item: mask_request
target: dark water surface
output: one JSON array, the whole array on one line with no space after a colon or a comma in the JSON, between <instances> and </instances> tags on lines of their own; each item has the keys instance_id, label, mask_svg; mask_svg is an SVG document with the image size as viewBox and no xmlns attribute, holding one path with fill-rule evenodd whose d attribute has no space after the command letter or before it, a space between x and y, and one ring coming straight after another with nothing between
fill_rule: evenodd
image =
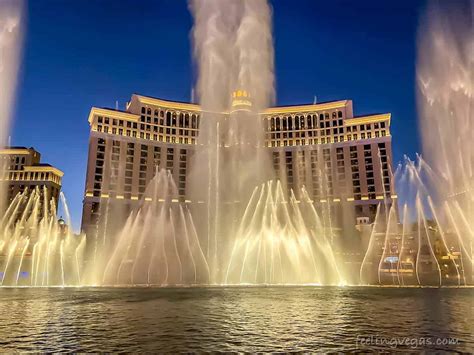
<instances>
[{"instance_id":1,"label":"dark water surface","mask_svg":"<svg viewBox=\"0 0 474 355\"><path fill-rule=\"evenodd\" d=\"M5 351L40 351L45 352L68 351L134 352L143 351L167 352L186 351L353 351L383 349L404 351L412 349L474 351L473 319L474 289L431 289L296 287L263 288L128 289L100 289L78 288L22 289L8 288L0 289L0 350Z\"/></svg>"}]
</instances>

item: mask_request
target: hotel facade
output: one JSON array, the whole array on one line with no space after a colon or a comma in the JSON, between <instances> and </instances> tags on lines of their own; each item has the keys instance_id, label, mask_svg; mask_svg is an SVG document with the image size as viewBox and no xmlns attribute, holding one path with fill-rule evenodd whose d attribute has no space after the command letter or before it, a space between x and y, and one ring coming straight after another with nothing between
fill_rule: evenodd
<instances>
[{"instance_id":1,"label":"hotel facade","mask_svg":"<svg viewBox=\"0 0 474 355\"><path fill-rule=\"evenodd\" d=\"M46 201L53 201L57 209L62 182L63 172L50 164L41 163L41 154L33 148L19 147L7 147L0 150L0 182L5 193L5 201L1 201L8 207L16 196L21 193L30 192L38 188L40 192L41 200L41 205ZM22 211L19 209L18 214L20 215Z\"/></svg>"},{"instance_id":2,"label":"hotel facade","mask_svg":"<svg viewBox=\"0 0 474 355\"><path fill-rule=\"evenodd\" d=\"M259 114L264 123L267 149L272 158L275 171L284 185L295 190L304 186L316 205L330 203L334 210L354 212L349 223L355 224L357 218L373 220L379 203L388 207L396 197L392 177L392 157L390 128L391 118L389 113L354 117L352 100L342 100L331 102L295 106L271 107ZM178 188L176 199L188 203L193 203L187 194L187 170L196 147L202 110L196 104L176 102L134 94L124 111L93 107L89 115L90 137L82 221L82 231L89 234L96 228L103 205L111 201L123 204L127 211L134 207L142 198L148 184L155 174L157 167L170 170Z\"/></svg>"}]
</instances>

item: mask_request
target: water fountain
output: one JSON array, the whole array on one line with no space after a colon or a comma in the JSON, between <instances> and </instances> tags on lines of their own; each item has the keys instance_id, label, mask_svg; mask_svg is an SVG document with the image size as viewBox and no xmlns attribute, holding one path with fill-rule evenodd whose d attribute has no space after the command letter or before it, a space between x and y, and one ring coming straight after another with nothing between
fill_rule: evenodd
<instances>
[{"instance_id":1,"label":"water fountain","mask_svg":"<svg viewBox=\"0 0 474 355\"><path fill-rule=\"evenodd\" d=\"M399 206L392 206L385 215L379 209L370 233L370 240L361 269L360 279L363 284L375 284L409 286L430 285L434 286L449 285L457 286L469 284L471 272L469 267L472 263L472 257L467 248L465 239L470 237L460 232L458 222L454 223L449 217L452 213L447 206L447 202L435 205L431 193L433 189L428 186L437 186L439 178L433 172L429 165L419 156L415 162L406 157L404 164L400 164L396 172L397 190L402 197Z\"/></svg>"},{"instance_id":2,"label":"water fountain","mask_svg":"<svg viewBox=\"0 0 474 355\"><path fill-rule=\"evenodd\" d=\"M192 212L200 222L197 226L199 235L204 237L202 242L211 267L211 283L222 283L225 272L225 262L229 257L229 251L238 231L238 225L253 189L273 177L269 154L265 148L264 130L258 112L269 106L274 96L273 51L270 8L266 1L204 1L199 0L189 2L195 21L193 32L194 52L198 69L197 94L203 111L197 150L191 164L190 174L191 188L191 200L202 202L208 209L195 208Z\"/></svg>"},{"instance_id":3,"label":"water fountain","mask_svg":"<svg viewBox=\"0 0 474 355\"><path fill-rule=\"evenodd\" d=\"M56 205L41 197L44 191L36 190L17 195L0 223L0 253L3 257L0 273L2 285L93 285L162 286L272 284L295 284L330 285L353 284L406 286L417 285L465 285L472 282L474 227L473 153L469 145L474 133L472 122L472 60L473 36L464 37L458 33L470 33L465 27L454 33L447 31L439 14L432 14L426 34L421 36L418 77L420 88L419 102L424 155L414 162L407 158L394 173L400 198L399 206L382 199L373 223L358 226L361 236L357 249L364 258L353 263L361 270L355 278L344 258L344 246L341 237L350 231L334 226L329 202L316 208L305 188L289 188L273 169L270 154L265 145L264 126L258 114L274 102L273 47L271 33L271 11L267 1L247 0L238 1L194 0L189 3L195 20L193 32L194 52L199 72L197 91L202 112L200 133L189 171L190 200L179 199L173 176L166 170L157 170L137 207L130 212L122 211L123 205L110 199L101 207L97 238L86 244L85 237L75 237L56 220ZM125 227L118 231L109 227L117 216L126 216ZM5 41L12 31L1 32L3 48L12 43ZM2 114L2 129L8 124L7 114ZM62 195L61 202L68 208Z\"/></svg>"},{"instance_id":4,"label":"water fountain","mask_svg":"<svg viewBox=\"0 0 474 355\"><path fill-rule=\"evenodd\" d=\"M83 264L85 244L85 237L76 237L67 227L70 222L66 201L63 194L60 200L66 213L66 221L58 220L56 216L56 206L53 200L47 199L48 191L37 188L33 190L28 189L15 197L0 221L0 275L0 286L55 286L78 285L82 284L83 278Z\"/></svg>"},{"instance_id":5,"label":"water fountain","mask_svg":"<svg viewBox=\"0 0 474 355\"><path fill-rule=\"evenodd\" d=\"M434 201L430 205L436 205L440 210L435 218L443 225L443 233L456 235L463 256L464 270L471 275L469 282L472 282L473 267L474 185L474 155L471 145L474 135L474 29L473 25L474 9L472 2L467 2L462 6L449 6L444 9L435 8L431 10L429 21L425 22L424 35L420 40L418 80L420 89L419 100L423 149L424 158L431 167L436 180L434 184Z\"/></svg>"},{"instance_id":6,"label":"water fountain","mask_svg":"<svg viewBox=\"0 0 474 355\"><path fill-rule=\"evenodd\" d=\"M397 175L397 190L400 196L404 196L399 206L402 211L400 217L402 224L396 223L398 212L393 209L389 212L388 223L380 222L380 215L376 220L372 232L370 246L361 270L361 281L368 283L380 283L398 285L461 285L472 284L473 271L474 179L474 155L471 145L474 135L473 117L474 61L474 36L472 21L474 8L467 3L465 9L461 6L445 4L441 7L434 6L430 7L419 34L417 75L419 91L418 102L423 149L423 158L419 155L415 163L406 157L405 163L399 167ZM372 263L378 261L379 265L376 273Z\"/></svg>"},{"instance_id":7,"label":"water fountain","mask_svg":"<svg viewBox=\"0 0 474 355\"><path fill-rule=\"evenodd\" d=\"M283 187L275 178L268 150L265 146L264 128L259 113L271 104L274 96L273 55L270 8L266 1L231 1L190 1L191 10L195 18L193 33L195 55L199 72L197 91L202 112L198 144L190 164L190 202L180 200L171 173L159 170L146 190L139 207L130 213L125 226L121 231L112 231L109 221L119 215L128 215L121 208L120 202L108 201L101 207L97 233L98 237L88 244L87 282L96 285L168 285L266 283L343 283L329 240L334 236L328 218L319 218L306 193L303 203L297 200L293 192ZM268 247L268 258L260 256L260 249L266 253ZM310 272L306 277L301 274L302 269ZM269 218L265 221L261 219L262 214ZM255 249L255 243L264 245Z\"/></svg>"},{"instance_id":8,"label":"water fountain","mask_svg":"<svg viewBox=\"0 0 474 355\"><path fill-rule=\"evenodd\" d=\"M19 61L22 33L21 22L22 4L22 0L14 1L16 0L9 1L5 0L0 3L0 146L4 147L7 142L8 134L10 126L10 122L15 95L17 79L17 74L19 67ZM5 210L4 201L1 197L3 193L2 191L4 187L0 183L0 212ZM0 161L0 174L4 168Z\"/></svg>"},{"instance_id":9,"label":"water fountain","mask_svg":"<svg viewBox=\"0 0 474 355\"><path fill-rule=\"evenodd\" d=\"M6 201L4 186L0 182L0 286L30 286L77 285L82 283L83 255L85 244L85 238L76 237L65 225L70 225L70 219L65 198L62 194L60 201L66 214L66 221L58 220L56 216L57 209L55 201L50 199L48 191L44 189L28 189L14 197L8 207L3 205ZM6 146L15 96L17 77L20 60L23 21L22 16L23 4L22 0L3 0L0 4L0 147ZM5 167L1 164L9 162L3 160L0 164L0 175L3 176Z\"/></svg>"},{"instance_id":10,"label":"water fountain","mask_svg":"<svg viewBox=\"0 0 474 355\"><path fill-rule=\"evenodd\" d=\"M208 284L210 280L209 267L200 244L190 212L186 205L173 198L178 190L169 171L165 170L159 170L147 188L139 208L131 213L123 229L119 235L110 258L106 264L101 284L106 285L152 285L159 286ZM98 269L93 273L100 273Z\"/></svg>"},{"instance_id":11,"label":"water fountain","mask_svg":"<svg viewBox=\"0 0 474 355\"><path fill-rule=\"evenodd\" d=\"M316 284L320 285L337 284L346 284L334 254L332 240L334 231L328 221L321 218L307 192L303 188L301 200L297 200L293 192L288 197L279 180L267 182L260 187L256 187L239 225L226 272L225 283L252 284Z\"/></svg>"}]
</instances>

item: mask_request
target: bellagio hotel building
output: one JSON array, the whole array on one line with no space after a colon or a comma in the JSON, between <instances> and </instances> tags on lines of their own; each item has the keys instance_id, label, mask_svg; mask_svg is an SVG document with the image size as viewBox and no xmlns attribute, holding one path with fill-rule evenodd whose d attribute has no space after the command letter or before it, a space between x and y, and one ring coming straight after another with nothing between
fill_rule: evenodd
<instances>
[{"instance_id":1,"label":"bellagio hotel building","mask_svg":"<svg viewBox=\"0 0 474 355\"><path fill-rule=\"evenodd\" d=\"M304 186L315 203L350 206L354 217L368 217L373 220L378 203L391 204L396 197L392 180L392 157L389 113L354 117L351 99L314 104L268 108L260 113L266 132L266 144L272 156L275 170L287 187L297 189ZM196 146L199 131L201 111L199 105L164 100L134 94L125 111L93 107L89 115L90 133L87 174L83 206L82 229L87 233L97 225L103 204L114 200L130 209L141 200L148 184L158 167L170 170L178 188L178 194L173 200L194 203L187 198L187 169Z\"/></svg>"}]
</instances>

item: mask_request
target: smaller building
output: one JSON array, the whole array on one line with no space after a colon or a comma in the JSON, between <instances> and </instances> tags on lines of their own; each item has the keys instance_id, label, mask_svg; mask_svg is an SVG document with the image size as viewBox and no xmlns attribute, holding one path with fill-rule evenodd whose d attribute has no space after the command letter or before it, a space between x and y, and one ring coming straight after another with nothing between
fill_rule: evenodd
<instances>
[{"instance_id":1,"label":"smaller building","mask_svg":"<svg viewBox=\"0 0 474 355\"><path fill-rule=\"evenodd\" d=\"M6 204L7 208L19 193L23 193L26 190L32 191L38 188L42 202L47 201L54 201L57 207L61 187L61 183L63 175L62 171L48 164L41 163L41 154L33 148L19 147L7 147L0 150L0 199L2 199L0 206Z\"/></svg>"}]
</instances>

